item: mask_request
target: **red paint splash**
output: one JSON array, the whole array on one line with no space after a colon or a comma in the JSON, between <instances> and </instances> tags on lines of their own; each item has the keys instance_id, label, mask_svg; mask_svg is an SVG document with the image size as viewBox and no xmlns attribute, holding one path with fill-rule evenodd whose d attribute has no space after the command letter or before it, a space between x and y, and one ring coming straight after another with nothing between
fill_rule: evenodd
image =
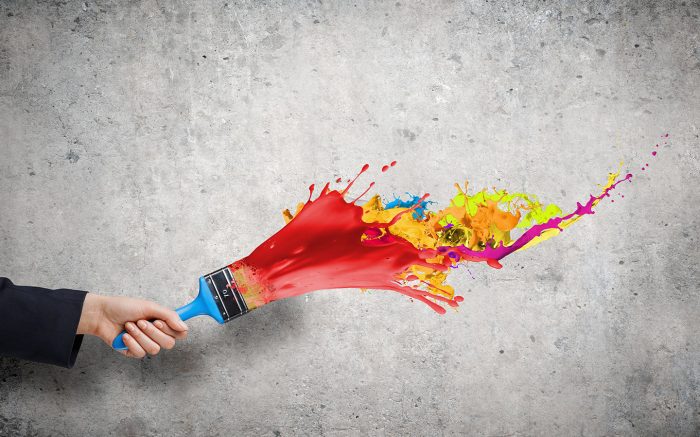
<instances>
[{"instance_id":1,"label":"red paint splash","mask_svg":"<svg viewBox=\"0 0 700 437\"><path fill-rule=\"evenodd\" d=\"M316 199L312 200L314 185L310 187L311 196L299 213L282 229L263 243L248 256L231 265L239 282L247 303L256 307L269 302L322 289L347 288L378 289L395 291L425 303L442 315L445 311L435 300L454 307L464 299L460 295L452 299L424 290L399 283L394 275L415 265L436 268L435 264L425 261L439 254L434 250L420 250L407 241L388 232L388 228L414 207L403 211L387 223L365 223L362 219L364 209L344 197L357 178L356 176L342 192L330 189L327 183ZM358 176L370 167L365 164ZM437 267L441 270L448 270L447 265Z\"/></svg>"}]
</instances>

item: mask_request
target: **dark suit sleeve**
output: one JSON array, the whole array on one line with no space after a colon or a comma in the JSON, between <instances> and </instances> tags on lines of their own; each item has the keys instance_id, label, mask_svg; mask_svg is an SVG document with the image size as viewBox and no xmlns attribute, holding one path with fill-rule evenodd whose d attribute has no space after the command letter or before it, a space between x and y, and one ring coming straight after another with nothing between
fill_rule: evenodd
<instances>
[{"instance_id":1,"label":"dark suit sleeve","mask_svg":"<svg viewBox=\"0 0 700 437\"><path fill-rule=\"evenodd\" d=\"M69 368L73 366L82 342L82 335L76 335L78 325L86 292L77 290L63 289L52 290L35 287L14 285L9 279L0 277L0 355L10 356Z\"/></svg>"}]
</instances>

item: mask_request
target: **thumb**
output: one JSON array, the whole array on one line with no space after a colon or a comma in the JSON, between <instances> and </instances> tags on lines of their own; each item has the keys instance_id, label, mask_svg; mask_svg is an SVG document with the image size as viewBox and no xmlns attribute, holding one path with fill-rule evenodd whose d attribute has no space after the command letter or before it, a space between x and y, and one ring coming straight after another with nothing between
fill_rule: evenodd
<instances>
[{"instance_id":1,"label":"thumb","mask_svg":"<svg viewBox=\"0 0 700 437\"><path fill-rule=\"evenodd\" d=\"M179 316L175 311L154 303L151 303L147 309L149 313L149 317L160 319L166 322L168 326L177 331L187 331L188 329L187 325L181 320Z\"/></svg>"}]
</instances>

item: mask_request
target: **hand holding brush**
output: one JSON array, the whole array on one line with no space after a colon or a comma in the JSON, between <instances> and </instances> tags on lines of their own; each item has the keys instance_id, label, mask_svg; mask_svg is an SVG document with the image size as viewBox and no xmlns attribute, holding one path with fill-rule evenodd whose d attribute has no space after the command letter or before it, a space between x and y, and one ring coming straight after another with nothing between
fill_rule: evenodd
<instances>
[{"instance_id":1,"label":"hand holding brush","mask_svg":"<svg viewBox=\"0 0 700 437\"><path fill-rule=\"evenodd\" d=\"M146 354L155 355L162 349L173 349L176 340L184 339L187 335L187 326L174 311L150 301L125 297L109 297L88 293L85 298L77 333L97 336L110 346L115 337L125 327L127 332L123 336L124 345L129 349L120 351L123 355L135 358L143 358Z\"/></svg>"}]
</instances>

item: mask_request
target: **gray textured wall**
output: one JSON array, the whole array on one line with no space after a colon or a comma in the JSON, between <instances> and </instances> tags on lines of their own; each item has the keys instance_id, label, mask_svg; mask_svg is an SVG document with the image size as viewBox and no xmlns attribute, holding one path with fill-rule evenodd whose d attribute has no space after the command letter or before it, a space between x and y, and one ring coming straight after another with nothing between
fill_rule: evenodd
<instances>
[{"instance_id":1,"label":"gray textured wall","mask_svg":"<svg viewBox=\"0 0 700 437\"><path fill-rule=\"evenodd\" d=\"M637 177L623 188L625 196L540 247L511 256L499 272L480 264L454 275L451 282L466 297L462 310L439 317L426 307L391 292L326 291L270 305L223 327L205 319L192 320L190 339L178 349L144 361L127 361L93 338L86 341L75 368L67 370L0 357L0 435L408 435L691 435L700 433L700 312L698 259L700 74L700 2L492 2L220 2L0 2L0 273L20 283L147 297L173 307L189 301L199 275L243 256L284 223L279 212L306 197L308 184L354 174L363 163L401 162L394 171L376 177L379 193L430 192L434 200L447 201L454 182L469 178L474 186L499 186L534 192L569 209L592 192L622 158ZM660 135L672 134L648 172L639 171Z\"/></svg>"}]
</instances>

